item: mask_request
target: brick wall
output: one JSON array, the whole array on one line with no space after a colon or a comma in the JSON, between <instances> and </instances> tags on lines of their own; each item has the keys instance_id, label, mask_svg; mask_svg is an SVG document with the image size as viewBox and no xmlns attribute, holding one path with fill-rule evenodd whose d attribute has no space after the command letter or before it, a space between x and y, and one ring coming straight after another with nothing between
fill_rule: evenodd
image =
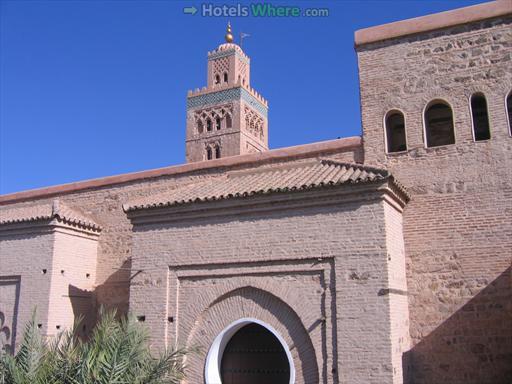
<instances>
[{"instance_id":1,"label":"brick wall","mask_svg":"<svg viewBox=\"0 0 512 384\"><path fill-rule=\"evenodd\" d=\"M404 257L399 242L388 250L387 230L399 237L401 227L399 211L372 195L354 192L357 198L338 201L328 200L321 206L322 194L310 194L305 201L292 209L285 209L287 204L267 202L273 209L266 212L240 207L228 215L201 214L195 219L181 218L182 209L158 216L158 224L137 214L133 243L133 271L138 273L131 282L130 305L136 316L143 316L152 333L155 347L178 344L201 345L204 353L189 360L190 383L201 382L206 353L214 338L233 321L243 317L258 318L278 330L292 349L298 383L399 383L401 375L401 353L395 351L405 342L398 339L408 334L407 328L391 333L391 324L398 318L407 323L407 313L389 306L395 304L394 292L389 292L391 275L396 287L406 291ZM388 252L393 255L393 265L388 265ZM203 209L216 208L216 203L210 203ZM389 211L390 220L385 219L384 210ZM318 207L307 207L313 200ZM404 299L398 299L397 303L402 306Z\"/></svg>"},{"instance_id":2,"label":"brick wall","mask_svg":"<svg viewBox=\"0 0 512 384\"><path fill-rule=\"evenodd\" d=\"M54 334L61 330L71 327L78 316L85 316L79 330L85 334L91 329L94 319L92 296L96 274L98 237L76 229L58 228L55 232L54 251L51 266L51 282L48 324L49 334Z\"/></svg>"},{"instance_id":3,"label":"brick wall","mask_svg":"<svg viewBox=\"0 0 512 384\"><path fill-rule=\"evenodd\" d=\"M33 311L37 309L36 323L41 324L41 330L43 334L48 334L48 312L50 296L52 261L54 241L54 234L41 228L33 228L29 230L17 230L8 235L0 234L0 280L12 282L0 285L2 292L1 312L6 308L4 315L9 314L4 321L10 325L10 335L16 334L16 340L10 340L19 345L25 326L31 318Z\"/></svg>"},{"instance_id":4,"label":"brick wall","mask_svg":"<svg viewBox=\"0 0 512 384\"><path fill-rule=\"evenodd\" d=\"M409 361L404 361L404 353L408 352L410 347L409 318L409 312L407 296L408 289L407 287L405 255L403 232L403 222L402 213L389 204L384 205L384 211L386 223L386 242L389 286L390 314L390 335L392 346L392 362L394 383L404 383L408 378Z\"/></svg>"},{"instance_id":5,"label":"brick wall","mask_svg":"<svg viewBox=\"0 0 512 384\"><path fill-rule=\"evenodd\" d=\"M221 157L240 155L241 137L241 100L229 101L231 102L219 103L218 109L220 110L223 105L230 105L232 114L232 128L222 127L222 130L217 130L215 124L215 119L212 120L212 131L208 132L205 125L202 135L197 132L197 124L194 117L196 113L205 109L208 114L210 109L202 107L191 109L187 111L187 125L186 156L187 162L194 162L206 160L206 145L211 144L213 149L213 145L219 145L221 149ZM215 153L213 153L213 158L215 158ZM211 105L209 108L213 108Z\"/></svg>"},{"instance_id":6,"label":"brick wall","mask_svg":"<svg viewBox=\"0 0 512 384\"><path fill-rule=\"evenodd\" d=\"M512 327L504 325L512 323L510 273L512 241L512 173L512 142L507 125L505 98L512 88L512 18L492 19L421 34L368 44L357 47L361 86L361 98L365 163L387 167L411 192L412 198L404 213L404 229L412 339L415 345L409 356L413 369L413 383L508 383L512 381ZM456 144L434 148L424 148L422 112L427 103L436 98L446 100L453 108ZM384 144L384 115L391 109L401 109L405 116L408 151L386 155ZM475 92L483 92L487 99L490 118L491 140L479 142L473 142L469 97Z\"/></svg>"},{"instance_id":7,"label":"brick wall","mask_svg":"<svg viewBox=\"0 0 512 384\"><path fill-rule=\"evenodd\" d=\"M1 256L0 271L0 312L2 312L3 322L9 329L7 344L19 346L25 326L31 318L33 311L36 311L36 322L44 335L53 335L73 325L75 317L81 314L86 315L84 333L93 322L91 295L94 280L96 261L97 235L62 225L55 226L55 222L39 221L28 223L10 225L8 230L4 227L0 233L0 252Z\"/></svg>"}]
</instances>

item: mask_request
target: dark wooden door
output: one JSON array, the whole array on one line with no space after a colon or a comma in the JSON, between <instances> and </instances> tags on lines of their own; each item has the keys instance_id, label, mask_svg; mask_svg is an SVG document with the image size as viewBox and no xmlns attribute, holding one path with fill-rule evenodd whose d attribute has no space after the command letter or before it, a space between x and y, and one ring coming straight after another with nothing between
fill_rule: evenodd
<instances>
[{"instance_id":1,"label":"dark wooden door","mask_svg":"<svg viewBox=\"0 0 512 384\"><path fill-rule=\"evenodd\" d=\"M272 333L262 326L254 322L243 327L235 333L227 345L223 354L221 365L222 384L289 384L290 376L290 369L287 357L283 347L279 341Z\"/></svg>"}]
</instances>

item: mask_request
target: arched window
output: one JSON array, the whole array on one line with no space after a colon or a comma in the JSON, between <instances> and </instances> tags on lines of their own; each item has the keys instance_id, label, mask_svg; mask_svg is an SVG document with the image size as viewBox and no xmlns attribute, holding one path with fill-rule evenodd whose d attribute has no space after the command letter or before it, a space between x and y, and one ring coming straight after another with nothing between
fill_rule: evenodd
<instances>
[{"instance_id":1,"label":"arched window","mask_svg":"<svg viewBox=\"0 0 512 384\"><path fill-rule=\"evenodd\" d=\"M506 103L508 120L509 133L512 137L512 91L510 91L506 99Z\"/></svg>"},{"instance_id":2,"label":"arched window","mask_svg":"<svg viewBox=\"0 0 512 384\"><path fill-rule=\"evenodd\" d=\"M221 151L219 146L216 146L215 149L215 158L217 158L217 159L221 157Z\"/></svg>"},{"instance_id":3,"label":"arched window","mask_svg":"<svg viewBox=\"0 0 512 384\"><path fill-rule=\"evenodd\" d=\"M217 73L217 75L215 75L215 84L220 84L220 77Z\"/></svg>"},{"instance_id":4,"label":"arched window","mask_svg":"<svg viewBox=\"0 0 512 384\"><path fill-rule=\"evenodd\" d=\"M211 131L212 129L212 122L210 118L209 117L206 121L206 125L207 131Z\"/></svg>"},{"instance_id":5,"label":"arched window","mask_svg":"<svg viewBox=\"0 0 512 384\"><path fill-rule=\"evenodd\" d=\"M231 128L232 126L232 120L231 115L227 114L226 117L226 128Z\"/></svg>"},{"instance_id":6,"label":"arched window","mask_svg":"<svg viewBox=\"0 0 512 384\"><path fill-rule=\"evenodd\" d=\"M385 120L386 135L387 151L389 153L398 152L407 150L406 143L405 121L404 116L401 112L395 110L388 113Z\"/></svg>"},{"instance_id":7,"label":"arched window","mask_svg":"<svg viewBox=\"0 0 512 384\"><path fill-rule=\"evenodd\" d=\"M198 120L197 125L197 130L199 134L203 133L203 129L204 130L203 124L201 120Z\"/></svg>"},{"instance_id":8,"label":"arched window","mask_svg":"<svg viewBox=\"0 0 512 384\"><path fill-rule=\"evenodd\" d=\"M206 154L207 160L211 160L212 158L212 151L211 147L207 147L206 152Z\"/></svg>"},{"instance_id":9,"label":"arched window","mask_svg":"<svg viewBox=\"0 0 512 384\"><path fill-rule=\"evenodd\" d=\"M446 102L437 100L429 104L425 111L424 118L426 138L426 143L427 147L434 147L452 144L456 143L455 142L453 116L452 109Z\"/></svg>"},{"instance_id":10,"label":"arched window","mask_svg":"<svg viewBox=\"0 0 512 384\"><path fill-rule=\"evenodd\" d=\"M219 130L221 129L221 121L220 117L217 117L216 120L216 129Z\"/></svg>"},{"instance_id":11,"label":"arched window","mask_svg":"<svg viewBox=\"0 0 512 384\"><path fill-rule=\"evenodd\" d=\"M478 93L471 96L471 109L473 130L474 140L477 141L486 140L490 139L490 134L489 119L486 99L484 95L480 93Z\"/></svg>"},{"instance_id":12,"label":"arched window","mask_svg":"<svg viewBox=\"0 0 512 384\"><path fill-rule=\"evenodd\" d=\"M226 83L228 82L228 73L226 72L224 72L223 76L225 84Z\"/></svg>"}]
</instances>

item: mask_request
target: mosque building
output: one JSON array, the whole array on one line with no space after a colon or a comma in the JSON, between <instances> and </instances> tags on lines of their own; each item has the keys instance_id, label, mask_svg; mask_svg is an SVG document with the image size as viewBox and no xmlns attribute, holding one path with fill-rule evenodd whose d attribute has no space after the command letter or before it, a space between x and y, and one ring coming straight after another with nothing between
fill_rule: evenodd
<instances>
[{"instance_id":1,"label":"mosque building","mask_svg":"<svg viewBox=\"0 0 512 384\"><path fill-rule=\"evenodd\" d=\"M150 329L152 349L199 345L204 352L187 356L188 376L185 383L228 384L400 384L511 384L512 374L512 1L496 1L355 31L355 47L359 68L362 136L269 150L269 103L251 84L251 60L234 41L229 25L224 42L208 54L206 87L187 92L186 123L186 164L78 182L0 196L0 344L14 351L35 305L38 325L43 335L53 335L71 326L76 315L86 316L81 332L88 334L100 305L132 313Z\"/></svg>"}]
</instances>

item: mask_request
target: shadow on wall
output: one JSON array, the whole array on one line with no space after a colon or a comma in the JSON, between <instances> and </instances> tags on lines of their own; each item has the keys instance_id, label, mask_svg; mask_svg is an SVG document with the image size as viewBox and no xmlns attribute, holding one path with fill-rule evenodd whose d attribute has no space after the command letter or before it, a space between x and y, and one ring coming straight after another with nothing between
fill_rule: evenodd
<instances>
[{"instance_id":1,"label":"shadow on wall","mask_svg":"<svg viewBox=\"0 0 512 384\"><path fill-rule=\"evenodd\" d=\"M83 290L72 285L68 286L68 293L72 306L73 314L75 318L82 317L82 321L79 330L79 334L84 337L88 335L96 323L98 310L102 306L106 309L116 309L118 316L126 315L128 311L130 290L131 259L127 259L104 283L98 286L92 291Z\"/></svg>"},{"instance_id":2,"label":"shadow on wall","mask_svg":"<svg viewBox=\"0 0 512 384\"><path fill-rule=\"evenodd\" d=\"M12 352L11 337L11 332L10 328L6 325L6 318L3 312L0 311L0 351Z\"/></svg>"},{"instance_id":3,"label":"shadow on wall","mask_svg":"<svg viewBox=\"0 0 512 384\"><path fill-rule=\"evenodd\" d=\"M20 295L20 276L8 276L0 277L0 351L13 352L16 345L16 334Z\"/></svg>"},{"instance_id":4,"label":"shadow on wall","mask_svg":"<svg viewBox=\"0 0 512 384\"><path fill-rule=\"evenodd\" d=\"M132 260L129 258L124 261L122 265L118 268L106 279L104 283L96 287L94 294L96 307L102 306L108 309L117 309L119 315L126 314L128 311L130 294L130 281L133 276L131 274Z\"/></svg>"},{"instance_id":5,"label":"shadow on wall","mask_svg":"<svg viewBox=\"0 0 512 384\"><path fill-rule=\"evenodd\" d=\"M510 267L431 333L404 355L404 367L410 366L409 380L410 384L508 384L512 383L512 272Z\"/></svg>"}]
</instances>

